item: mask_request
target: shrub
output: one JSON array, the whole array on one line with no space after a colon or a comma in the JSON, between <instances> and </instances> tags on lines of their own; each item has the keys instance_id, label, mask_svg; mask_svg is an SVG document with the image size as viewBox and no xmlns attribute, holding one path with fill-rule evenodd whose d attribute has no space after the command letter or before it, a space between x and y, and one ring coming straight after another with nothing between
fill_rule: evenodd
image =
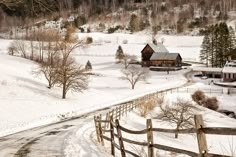
<instances>
[{"instance_id":1,"label":"shrub","mask_svg":"<svg viewBox=\"0 0 236 157\"><path fill-rule=\"evenodd\" d=\"M87 28L87 33L90 33L91 32L90 28Z\"/></svg>"},{"instance_id":2,"label":"shrub","mask_svg":"<svg viewBox=\"0 0 236 157\"><path fill-rule=\"evenodd\" d=\"M17 50L17 49L13 43L11 43L11 44L8 48L8 54L13 56Z\"/></svg>"},{"instance_id":3,"label":"shrub","mask_svg":"<svg viewBox=\"0 0 236 157\"><path fill-rule=\"evenodd\" d=\"M152 30L154 34L157 34L159 30L160 31L162 29L160 25L154 25L156 26L152 26Z\"/></svg>"},{"instance_id":4,"label":"shrub","mask_svg":"<svg viewBox=\"0 0 236 157\"><path fill-rule=\"evenodd\" d=\"M108 30L109 35L110 34L115 32L117 30L113 27L110 27Z\"/></svg>"},{"instance_id":5,"label":"shrub","mask_svg":"<svg viewBox=\"0 0 236 157\"><path fill-rule=\"evenodd\" d=\"M92 65L90 61L88 60L85 67L86 70L92 70Z\"/></svg>"},{"instance_id":6,"label":"shrub","mask_svg":"<svg viewBox=\"0 0 236 157\"><path fill-rule=\"evenodd\" d=\"M108 33L113 33L118 30L122 28L119 24L118 26L112 27L111 26L108 30Z\"/></svg>"},{"instance_id":7,"label":"shrub","mask_svg":"<svg viewBox=\"0 0 236 157\"><path fill-rule=\"evenodd\" d=\"M127 44L128 42L128 40L126 39L122 41L123 44Z\"/></svg>"},{"instance_id":8,"label":"shrub","mask_svg":"<svg viewBox=\"0 0 236 157\"><path fill-rule=\"evenodd\" d=\"M131 32L136 32L140 30L139 25L140 27L139 18L137 15L133 14L132 13L129 24L129 28Z\"/></svg>"},{"instance_id":9,"label":"shrub","mask_svg":"<svg viewBox=\"0 0 236 157\"><path fill-rule=\"evenodd\" d=\"M75 19L74 23L75 21L75 26L78 28L83 25L86 24L87 21L85 17L83 16L79 16Z\"/></svg>"},{"instance_id":10,"label":"shrub","mask_svg":"<svg viewBox=\"0 0 236 157\"><path fill-rule=\"evenodd\" d=\"M125 57L122 47L119 45L117 50L116 53L115 57L118 63L120 63L124 58Z\"/></svg>"},{"instance_id":11,"label":"shrub","mask_svg":"<svg viewBox=\"0 0 236 157\"><path fill-rule=\"evenodd\" d=\"M204 104L204 107L208 108L215 111L218 110L219 106L219 102L217 98L215 97L210 97L212 98L207 98Z\"/></svg>"},{"instance_id":12,"label":"shrub","mask_svg":"<svg viewBox=\"0 0 236 157\"><path fill-rule=\"evenodd\" d=\"M200 90L198 90L193 93L195 94L192 94L192 98L194 102L195 101L198 105L203 105L206 99L206 97L204 93Z\"/></svg>"},{"instance_id":13,"label":"shrub","mask_svg":"<svg viewBox=\"0 0 236 157\"><path fill-rule=\"evenodd\" d=\"M93 42L93 38L91 37L87 37L86 42L86 44L91 44Z\"/></svg>"},{"instance_id":14,"label":"shrub","mask_svg":"<svg viewBox=\"0 0 236 157\"><path fill-rule=\"evenodd\" d=\"M156 99L157 104L161 105L162 104L163 104L165 99L165 95L163 94L159 94L157 98Z\"/></svg>"},{"instance_id":15,"label":"shrub","mask_svg":"<svg viewBox=\"0 0 236 157\"><path fill-rule=\"evenodd\" d=\"M149 112L151 111L155 108L157 103L156 102L154 98L150 98L150 99L143 100L138 102L137 109L138 114L142 117L146 117Z\"/></svg>"},{"instance_id":16,"label":"shrub","mask_svg":"<svg viewBox=\"0 0 236 157\"><path fill-rule=\"evenodd\" d=\"M79 26L79 30L82 32L80 33L84 33L84 28L80 27Z\"/></svg>"},{"instance_id":17,"label":"shrub","mask_svg":"<svg viewBox=\"0 0 236 157\"><path fill-rule=\"evenodd\" d=\"M101 23L99 23L99 29L100 31L104 31L106 27L105 24Z\"/></svg>"}]
</instances>

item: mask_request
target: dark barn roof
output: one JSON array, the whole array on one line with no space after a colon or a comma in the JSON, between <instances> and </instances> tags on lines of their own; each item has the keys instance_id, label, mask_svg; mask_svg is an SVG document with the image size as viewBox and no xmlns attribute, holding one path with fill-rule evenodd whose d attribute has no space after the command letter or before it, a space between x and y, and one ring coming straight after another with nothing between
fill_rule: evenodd
<instances>
[{"instance_id":1,"label":"dark barn roof","mask_svg":"<svg viewBox=\"0 0 236 157\"><path fill-rule=\"evenodd\" d=\"M182 59L179 53L153 53L153 54L150 59L151 60L176 60L176 59L179 55L181 59Z\"/></svg>"}]
</instances>

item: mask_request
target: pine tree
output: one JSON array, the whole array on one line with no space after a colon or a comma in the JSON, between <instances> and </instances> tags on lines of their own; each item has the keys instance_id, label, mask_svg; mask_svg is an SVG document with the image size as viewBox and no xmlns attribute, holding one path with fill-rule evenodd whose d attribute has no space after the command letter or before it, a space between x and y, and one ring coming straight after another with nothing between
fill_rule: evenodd
<instances>
[{"instance_id":1,"label":"pine tree","mask_svg":"<svg viewBox=\"0 0 236 157\"><path fill-rule=\"evenodd\" d=\"M119 44L116 54L116 61L117 59L119 63L123 60L125 56L123 50L121 46Z\"/></svg>"},{"instance_id":2,"label":"pine tree","mask_svg":"<svg viewBox=\"0 0 236 157\"><path fill-rule=\"evenodd\" d=\"M208 34L204 37L203 42L201 46L202 50L201 48L200 55L200 61L202 61L205 65L206 63L207 68L208 66L209 61L210 49L210 39Z\"/></svg>"},{"instance_id":3,"label":"pine tree","mask_svg":"<svg viewBox=\"0 0 236 157\"><path fill-rule=\"evenodd\" d=\"M228 27L226 23L220 23L219 26L219 39L218 44L219 52L218 57L219 55L219 62L217 66L219 67L223 67L226 61L227 56L229 53L229 32Z\"/></svg>"},{"instance_id":4,"label":"pine tree","mask_svg":"<svg viewBox=\"0 0 236 157\"><path fill-rule=\"evenodd\" d=\"M92 66L90 61L88 60L85 67L86 70L92 70Z\"/></svg>"},{"instance_id":5,"label":"pine tree","mask_svg":"<svg viewBox=\"0 0 236 157\"><path fill-rule=\"evenodd\" d=\"M212 26L208 28L209 34L210 32L210 36L209 51L209 62L213 68L215 65L215 57L216 59L215 52L215 44L216 46L215 42L216 38L214 33L215 27L216 26Z\"/></svg>"},{"instance_id":6,"label":"pine tree","mask_svg":"<svg viewBox=\"0 0 236 157\"><path fill-rule=\"evenodd\" d=\"M208 33L204 38L202 45L202 49L200 55L200 60L207 64L210 63L212 67L223 67L230 52L231 50L233 53L233 49L235 45L236 44L232 44L235 42L234 35L231 29L231 31L230 32L226 23L222 23L211 26L210 26L207 31Z\"/></svg>"},{"instance_id":7,"label":"pine tree","mask_svg":"<svg viewBox=\"0 0 236 157\"><path fill-rule=\"evenodd\" d=\"M235 32L231 26L229 28L229 55L228 53L229 56L232 55L233 51L236 47L236 41Z\"/></svg>"}]
</instances>

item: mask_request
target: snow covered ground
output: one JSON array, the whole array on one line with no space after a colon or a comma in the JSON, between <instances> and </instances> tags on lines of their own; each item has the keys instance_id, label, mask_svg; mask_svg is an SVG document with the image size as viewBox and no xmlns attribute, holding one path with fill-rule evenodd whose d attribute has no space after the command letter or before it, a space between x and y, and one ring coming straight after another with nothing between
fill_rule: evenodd
<instances>
[{"instance_id":1,"label":"snow covered ground","mask_svg":"<svg viewBox=\"0 0 236 157\"><path fill-rule=\"evenodd\" d=\"M46 88L47 84L43 77L37 77L31 73L38 67L34 62L21 58L7 55L7 48L10 44L11 40L1 40L0 57L0 70L1 74L0 81L0 136L2 136L19 131L30 128L53 122L58 121L64 118L74 116L104 107L128 100L143 94L175 86L179 86L186 81L182 74L185 71L177 72L172 72L169 76L164 73L151 72L151 78L144 82L137 83L135 90L131 90L128 82L119 79L121 75L120 70L122 66L115 64L114 54L115 54L119 44L122 45L125 52L130 54L134 54L140 56L140 52L146 43L151 41L150 35L142 34L137 34L133 35L129 34L112 34L92 33L90 34L78 34L79 38L88 36L92 36L94 40L94 44L76 50L74 55L79 63L84 64L89 60L92 64L94 73L99 74L96 76L91 76L90 80L89 89L82 93L70 92L69 91L67 100L61 100L61 89L57 87L50 90ZM192 43L196 41L201 42L201 37L165 36L165 43L170 46L173 41L173 49L177 49L185 44L190 47L190 39L194 39ZM122 44L122 40L127 40L129 44ZM178 43L183 37L184 41ZM193 56L191 52L188 56Z\"/></svg>"},{"instance_id":2,"label":"snow covered ground","mask_svg":"<svg viewBox=\"0 0 236 157\"><path fill-rule=\"evenodd\" d=\"M186 82L186 80L183 75L187 70L172 72L168 75L164 72L151 72L151 77L145 82L139 82L135 88L135 90L131 90L128 82L120 79L122 65L115 64L115 54L119 44L121 45L125 53L137 55L140 58L140 52L146 43L151 42L151 34L129 34L117 33L113 34L91 33L89 34L83 33L78 34L79 39L85 38L89 36L93 37L94 43L90 45L79 48L74 52L74 56L79 63L84 64L89 60L92 64L94 73L98 74L90 77L89 89L81 93L69 92L66 100L61 100L61 90L58 86L50 90L47 88L47 83L43 77L37 77L31 73L38 67L34 62L21 58L7 55L7 48L10 43L8 40L0 40L0 116L0 136L6 135L26 129L58 121L65 118L78 115L104 107L111 106L118 103L132 99L151 92L168 88L180 86ZM198 61L198 59L202 37L190 36L173 36L161 35L157 37L159 41L163 38L165 46L172 52L179 52L182 56L184 60ZM76 146L76 140L72 137L68 141L67 153L71 156L70 152L75 152L76 148L83 153L82 149L68 146ZM84 126L90 128L93 126L93 121ZM124 40L127 40L128 44L124 44ZM78 131L77 136L82 134ZM87 138L91 137L86 135ZM130 121L128 119L126 123ZM74 148L75 150L70 150Z\"/></svg>"},{"instance_id":3,"label":"snow covered ground","mask_svg":"<svg viewBox=\"0 0 236 157\"><path fill-rule=\"evenodd\" d=\"M125 53L136 55L140 57L141 50L142 50L147 43L151 43L152 41L152 34L146 34L140 33L134 34L112 33L114 34L94 33L79 33L78 36L79 39L84 39L88 37L92 37L94 42L93 45L82 49L79 53L83 55L95 55L93 56L102 55L114 55L119 45L121 45ZM180 53L184 61L199 61L199 57L200 47L202 43L203 37L201 36L176 36L164 35L160 34L155 37L156 38L158 42L164 41L163 43L170 52L176 53ZM127 44L124 44L124 41L127 41ZM86 52L90 52L89 54ZM105 44L106 46L103 45Z\"/></svg>"},{"instance_id":4,"label":"snow covered ground","mask_svg":"<svg viewBox=\"0 0 236 157\"><path fill-rule=\"evenodd\" d=\"M158 106L155 110L148 114L147 118L140 117L136 111L130 113L126 116L122 117L120 124L125 127L132 130L142 130L146 128L146 119L151 118L153 123L153 128L170 128L174 129L175 125L161 121L156 118L159 111ZM195 152L199 152L198 151L197 139L195 135L191 134L184 134L180 135L178 139L174 139L174 134L162 133L154 133L154 143L173 147L188 150ZM210 153L221 154L225 155L236 156L236 145L235 147L236 136L212 135L206 135L207 139L208 148ZM203 116L205 126L210 127L232 127L236 128L236 120L211 110L201 107L197 107L201 109L196 111L196 114L202 114ZM219 101L219 109L223 109L233 111L236 113L236 96L219 93L206 93L207 96L210 97L216 96ZM192 79L198 83L192 85L179 90L180 91L187 91L182 89L186 88L199 90L210 89L215 90L213 89L221 90L221 89L225 92L226 88L219 87L212 84L213 83L209 84L209 80L202 80L198 78L194 78ZM175 91L169 92L165 95L165 102L170 103L176 101L178 98L192 101L191 96L193 92L189 90L189 92L179 92ZM141 147L125 143L125 148L131 151L142 154L142 156L147 155L147 147ZM146 134L142 135L133 135L123 132L122 135L125 139L126 138L141 142L146 141ZM159 156L174 156L183 157L186 155L183 155L157 150L154 152ZM109 143L107 143L106 148L109 149Z\"/></svg>"}]
</instances>

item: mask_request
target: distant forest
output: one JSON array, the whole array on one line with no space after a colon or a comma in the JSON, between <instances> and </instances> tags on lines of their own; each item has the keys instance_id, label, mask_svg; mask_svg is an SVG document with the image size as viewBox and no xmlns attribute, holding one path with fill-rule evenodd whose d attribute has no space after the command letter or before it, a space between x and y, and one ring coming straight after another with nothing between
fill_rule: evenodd
<instances>
[{"instance_id":1,"label":"distant forest","mask_svg":"<svg viewBox=\"0 0 236 157\"><path fill-rule=\"evenodd\" d=\"M183 7L184 4L189 4L194 9L198 8L202 8L206 12L210 10L219 11L224 14L231 10L236 10L236 0L1 0L0 5L2 12L0 13L5 13L10 16L19 16L24 18L27 17L35 17L46 16L49 14L57 13L61 14L64 12L75 12L84 13L90 16L114 11L120 8L123 8L128 10L137 9L137 7L145 7L157 13L161 13L171 11L175 7Z\"/></svg>"},{"instance_id":2,"label":"distant forest","mask_svg":"<svg viewBox=\"0 0 236 157\"><path fill-rule=\"evenodd\" d=\"M58 19L60 17L68 18L71 15L77 15L78 19L76 19L75 24L77 28L90 20L93 21L104 19L116 19L116 22L122 21L122 23L129 21L131 22L128 26L118 26L121 27L130 27L131 32L139 31L144 29L147 27L151 27L154 33L161 30L176 30L177 33L181 33L187 31L191 31L196 28L204 28L207 26L218 23L220 21L224 21L230 18L235 20L236 14L236 0L0 0L0 31L7 31L16 26L21 26L23 27L33 25L39 21L52 20ZM108 32L114 32L114 28L110 28Z\"/></svg>"}]
</instances>

